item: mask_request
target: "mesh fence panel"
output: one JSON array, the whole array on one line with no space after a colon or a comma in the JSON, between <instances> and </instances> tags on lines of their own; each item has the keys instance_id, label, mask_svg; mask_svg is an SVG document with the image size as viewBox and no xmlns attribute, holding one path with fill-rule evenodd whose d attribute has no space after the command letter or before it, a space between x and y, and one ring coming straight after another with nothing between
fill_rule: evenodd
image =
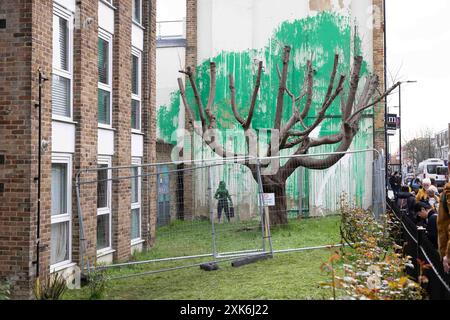
<instances>
[{"instance_id":1,"label":"mesh fence panel","mask_svg":"<svg viewBox=\"0 0 450 320\"><path fill-rule=\"evenodd\" d=\"M97 232L103 239L102 245L106 247L112 243L107 232L109 225L114 223L111 192L116 184L129 185L131 206L130 216L131 238L137 237L146 223L145 217L139 215L140 211L151 207L139 192L145 185L147 190L154 186L157 196L156 211L149 214L155 225L154 243L146 257L156 261L184 257L207 257L221 258L233 256L243 256L280 250L300 249L306 245L323 246L339 243L339 234L330 235L329 243L319 243L314 239L301 239L301 219L307 217L322 217L339 214L340 200L364 209L374 209L384 202L377 198L374 189L384 189L384 174L381 168L383 162L375 161L374 150L353 151L355 152L311 154L300 156L284 156L264 159L204 160L181 163L138 164L130 167L113 168L103 165L98 169L97 180L85 181L81 184L95 184L97 188L97 197L100 213L105 214ZM307 169L303 165L305 160L320 164L314 169ZM278 227L288 221L289 228ZM111 210L102 211L102 206Z\"/></svg>"}]
</instances>

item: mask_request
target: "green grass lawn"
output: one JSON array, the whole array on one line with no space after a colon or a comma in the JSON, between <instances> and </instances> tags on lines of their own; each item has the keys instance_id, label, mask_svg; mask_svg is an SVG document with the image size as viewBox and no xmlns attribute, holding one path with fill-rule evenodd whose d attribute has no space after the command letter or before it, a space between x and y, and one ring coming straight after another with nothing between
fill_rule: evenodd
<instances>
[{"instance_id":1,"label":"green grass lawn","mask_svg":"<svg viewBox=\"0 0 450 320\"><path fill-rule=\"evenodd\" d=\"M202 300L257 299L277 299L288 300L329 298L331 293L319 288L319 283L326 280L328 276L320 271L320 266L330 257L330 250L316 250L297 253L275 254L273 258L238 268L232 268L230 261L220 263L220 269L212 272L206 272L197 267L119 280L109 280L104 299L115 299L148 300L155 299L167 300L176 299ZM144 260L164 257L211 253L211 234L209 222L198 222L195 229L191 224L188 234L184 223L176 223L167 227L160 228L156 246L148 252L136 255L135 260ZM339 242L339 217L328 217L318 219L292 220L288 226L272 229L274 250L335 244ZM219 252L258 248L261 244L261 234L256 225L251 223L246 226L221 225L217 226ZM209 261L213 258L147 264L108 271L110 276L114 277L160 269L182 266ZM86 287L79 290L71 290L65 295L64 299L88 299L89 291Z\"/></svg>"}]
</instances>

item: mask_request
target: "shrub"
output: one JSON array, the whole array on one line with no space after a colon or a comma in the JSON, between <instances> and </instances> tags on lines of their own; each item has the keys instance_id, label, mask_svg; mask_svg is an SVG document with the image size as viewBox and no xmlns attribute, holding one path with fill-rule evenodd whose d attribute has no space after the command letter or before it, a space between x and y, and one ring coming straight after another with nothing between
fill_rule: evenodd
<instances>
[{"instance_id":1,"label":"shrub","mask_svg":"<svg viewBox=\"0 0 450 320\"><path fill-rule=\"evenodd\" d=\"M37 300L60 300L61 298L67 290L67 286L65 278L61 275L56 273L44 277L43 281L39 278L36 280L34 290L34 295Z\"/></svg>"},{"instance_id":2,"label":"shrub","mask_svg":"<svg viewBox=\"0 0 450 320\"><path fill-rule=\"evenodd\" d=\"M376 220L370 212L350 206L345 200L341 200L341 211L342 217L340 230L342 238L341 242L349 244L350 250L345 250L343 245L341 252L334 252L329 261L322 266L322 270L326 271L331 274L332 281L320 284L325 288L332 288L334 298L338 299L338 293L343 299L360 300L423 300L423 291L420 284L409 278L406 273L406 267L411 265L411 258L403 256L401 247L396 244L394 239L399 229L398 222L389 215ZM342 277L337 276L336 266L338 262L342 263Z\"/></svg>"},{"instance_id":3,"label":"shrub","mask_svg":"<svg viewBox=\"0 0 450 320\"><path fill-rule=\"evenodd\" d=\"M10 285L9 281L5 280L4 281L0 281L0 300L9 300L10 296Z\"/></svg>"},{"instance_id":4,"label":"shrub","mask_svg":"<svg viewBox=\"0 0 450 320\"><path fill-rule=\"evenodd\" d=\"M90 293L89 300L95 300L102 299L107 288L108 281L108 277L107 270L103 269L101 265L97 265L94 269L90 270L87 277L89 291Z\"/></svg>"}]
</instances>

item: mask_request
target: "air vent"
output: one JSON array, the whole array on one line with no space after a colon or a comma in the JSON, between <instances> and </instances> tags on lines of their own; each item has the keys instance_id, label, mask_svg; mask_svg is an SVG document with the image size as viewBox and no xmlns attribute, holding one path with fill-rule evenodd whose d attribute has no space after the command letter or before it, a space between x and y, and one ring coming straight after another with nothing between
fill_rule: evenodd
<instances>
[{"instance_id":1,"label":"air vent","mask_svg":"<svg viewBox=\"0 0 450 320\"><path fill-rule=\"evenodd\" d=\"M5 156L2 154L0 154L0 165L4 165L5 163Z\"/></svg>"},{"instance_id":2,"label":"air vent","mask_svg":"<svg viewBox=\"0 0 450 320\"><path fill-rule=\"evenodd\" d=\"M6 19L0 19L0 29L5 29L6 27Z\"/></svg>"}]
</instances>

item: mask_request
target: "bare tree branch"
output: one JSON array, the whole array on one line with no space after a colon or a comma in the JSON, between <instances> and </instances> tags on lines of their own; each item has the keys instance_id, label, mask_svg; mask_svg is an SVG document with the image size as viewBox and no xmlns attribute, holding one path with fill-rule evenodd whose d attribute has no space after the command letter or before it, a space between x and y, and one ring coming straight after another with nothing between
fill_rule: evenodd
<instances>
[{"instance_id":1,"label":"bare tree branch","mask_svg":"<svg viewBox=\"0 0 450 320\"><path fill-rule=\"evenodd\" d=\"M307 99L304 110L303 111L300 116L303 120L308 116L312 104L313 86L313 73L312 62L309 60L307 63L307 87L306 91Z\"/></svg>"},{"instance_id":2,"label":"bare tree branch","mask_svg":"<svg viewBox=\"0 0 450 320\"><path fill-rule=\"evenodd\" d=\"M235 92L234 76L231 73L229 76L230 87L231 97L231 104L234 115L237 121L243 126L244 126L246 122L245 121L240 115L237 109L236 103Z\"/></svg>"},{"instance_id":3,"label":"bare tree branch","mask_svg":"<svg viewBox=\"0 0 450 320\"><path fill-rule=\"evenodd\" d=\"M348 121L350 122L353 121L356 116L369 108L374 106L380 102L385 98L391 94L400 84L400 82L398 82L382 95L372 103L368 105L362 107L349 117Z\"/></svg>"},{"instance_id":4,"label":"bare tree branch","mask_svg":"<svg viewBox=\"0 0 450 320\"><path fill-rule=\"evenodd\" d=\"M182 100L185 107L186 113L188 116L188 120L191 125L193 129L197 134L201 136L203 135L202 131L199 131L197 127L195 125L195 119L192 110L187 101L186 94L182 78L178 78L178 83Z\"/></svg>"},{"instance_id":5,"label":"bare tree branch","mask_svg":"<svg viewBox=\"0 0 450 320\"><path fill-rule=\"evenodd\" d=\"M260 87L261 83L262 70L263 66L263 62L261 60L258 65L258 69L257 78L254 90L250 107L248 117L244 125L244 130L248 130L250 128L255 108L256 102Z\"/></svg>"},{"instance_id":6,"label":"bare tree branch","mask_svg":"<svg viewBox=\"0 0 450 320\"><path fill-rule=\"evenodd\" d=\"M353 65L353 69L350 82L350 90L348 96L346 105L344 109L343 118L344 119L348 119L350 116L352 112L355 99L358 88L358 86L360 78L360 73L363 59L362 56L355 56Z\"/></svg>"},{"instance_id":7,"label":"bare tree branch","mask_svg":"<svg viewBox=\"0 0 450 320\"><path fill-rule=\"evenodd\" d=\"M197 134L202 137L206 144L219 156L224 158L229 157L235 157L244 158L244 155L229 151L224 148L217 140L218 133L216 128L211 128L207 131L204 125L201 131L194 125L195 120L191 109L187 101L186 93L183 82L181 78L178 78L178 83L183 104L184 104L186 112L189 118L189 122L192 126ZM211 83L214 84L210 86L215 88L215 83L214 77L215 73L213 70L211 73ZM214 104L213 103L214 99L210 99L210 105ZM211 114L213 112L206 110ZM213 120L213 125L216 122Z\"/></svg>"},{"instance_id":8,"label":"bare tree branch","mask_svg":"<svg viewBox=\"0 0 450 320\"><path fill-rule=\"evenodd\" d=\"M283 63L282 76L279 87L276 108L276 114L275 118L274 129L279 130L280 130L281 126L281 122L283 113L283 104L284 96L286 89L287 77L288 69L288 65L290 57L290 53L291 49L288 45L284 48Z\"/></svg>"},{"instance_id":9,"label":"bare tree branch","mask_svg":"<svg viewBox=\"0 0 450 320\"><path fill-rule=\"evenodd\" d=\"M210 64L210 89L208 102L206 110L206 113L209 120L209 129L217 128L216 127L216 118L213 114L211 110L215 100L216 88L216 65L213 61Z\"/></svg>"},{"instance_id":10,"label":"bare tree branch","mask_svg":"<svg viewBox=\"0 0 450 320\"><path fill-rule=\"evenodd\" d=\"M343 75L342 74L338 85L332 97L327 100L324 104L317 117L314 123L307 130L300 132L289 132L288 134L291 136L306 136L316 129L318 125L322 122L325 116L326 112L332 104L333 101L339 96L343 89L343 85L345 80L345 76Z\"/></svg>"},{"instance_id":11,"label":"bare tree branch","mask_svg":"<svg viewBox=\"0 0 450 320\"><path fill-rule=\"evenodd\" d=\"M199 94L197 88L191 67L187 67L187 71L179 71L187 75L194 93L195 98L197 105L200 117L202 124L202 128L205 128L206 122L206 120L203 112L203 108L204 108Z\"/></svg>"},{"instance_id":12,"label":"bare tree branch","mask_svg":"<svg viewBox=\"0 0 450 320\"><path fill-rule=\"evenodd\" d=\"M324 101L327 102L329 98L330 99L333 89L336 75L339 62L339 56L340 55L336 54L334 60L334 64L330 79L330 80L326 96Z\"/></svg>"}]
</instances>

